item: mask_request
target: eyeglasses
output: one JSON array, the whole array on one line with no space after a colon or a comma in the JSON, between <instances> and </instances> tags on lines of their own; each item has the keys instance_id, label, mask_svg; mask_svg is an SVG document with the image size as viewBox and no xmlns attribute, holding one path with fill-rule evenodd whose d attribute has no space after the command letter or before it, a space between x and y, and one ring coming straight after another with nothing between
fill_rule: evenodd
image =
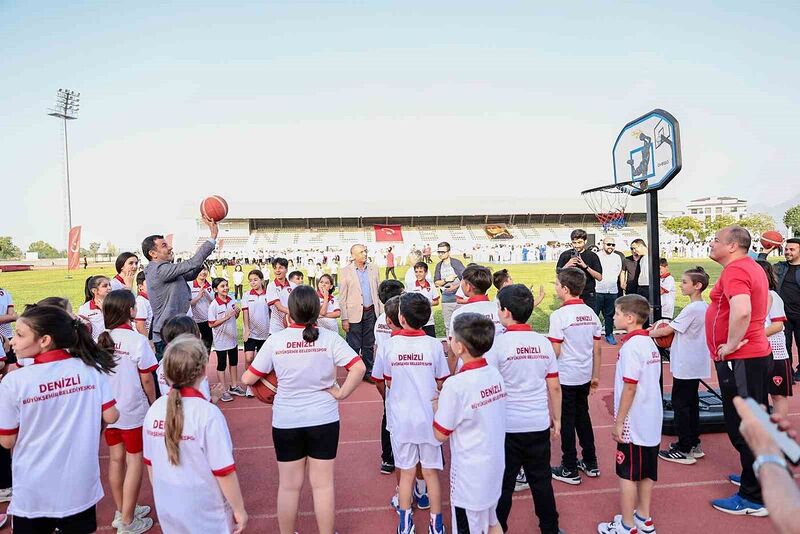
<instances>
[{"instance_id":1,"label":"eyeglasses","mask_svg":"<svg viewBox=\"0 0 800 534\"><path fill-rule=\"evenodd\" d=\"M611 247L615 247L615 244L613 243L607 243L604 245Z\"/></svg>"},{"instance_id":2,"label":"eyeglasses","mask_svg":"<svg viewBox=\"0 0 800 534\"><path fill-rule=\"evenodd\" d=\"M444 250L437 250L437 254L445 254L450 251Z\"/></svg>"}]
</instances>

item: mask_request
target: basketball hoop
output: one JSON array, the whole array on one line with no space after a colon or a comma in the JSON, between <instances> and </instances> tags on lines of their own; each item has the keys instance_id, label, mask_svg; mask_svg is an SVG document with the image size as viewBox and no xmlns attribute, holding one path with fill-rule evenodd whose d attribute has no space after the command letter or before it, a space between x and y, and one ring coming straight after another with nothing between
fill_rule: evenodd
<instances>
[{"instance_id":1,"label":"basketball hoop","mask_svg":"<svg viewBox=\"0 0 800 534\"><path fill-rule=\"evenodd\" d=\"M594 213L597 220L601 225L605 233L613 229L619 229L626 226L625 211L631 192L642 189L642 182L631 181L611 184L583 191L581 194L588 206Z\"/></svg>"}]
</instances>

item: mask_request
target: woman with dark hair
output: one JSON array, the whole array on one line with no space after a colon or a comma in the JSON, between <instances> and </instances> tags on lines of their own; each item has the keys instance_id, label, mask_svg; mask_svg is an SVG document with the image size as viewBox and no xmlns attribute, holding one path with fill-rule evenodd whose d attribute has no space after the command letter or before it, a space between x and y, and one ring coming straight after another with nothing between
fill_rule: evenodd
<instances>
[{"instance_id":1,"label":"woman with dark hair","mask_svg":"<svg viewBox=\"0 0 800 534\"><path fill-rule=\"evenodd\" d=\"M338 402L348 397L356 388L364 375L366 368L360 358L338 334L315 326L320 310L319 296L313 287L303 285L294 289L288 299L290 327L271 335L241 380L246 384L251 385L274 370L280 385L273 404L272 431L279 472L278 519L281 532L294 532L298 504L307 469L313 495L318 529L321 534L333 534L335 505L333 475L339 436L339 417ZM344 367L349 371L345 383L339 388L336 379L336 367Z\"/></svg>"},{"instance_id":2,"label":"woman with dark hair","mask_svg":"<svg viewBox=\"0 0 800 534\"><path fill-rule=\"evenodd\" d=\"M17 322L17 331L12 343L19 358L32 358L35 363L10 373L0 385L0 445L14 451L13 466L14 475L13 498L7 512L14 517L14 530L21 532L52 532L57 528L63 532L94 532L97 527L95 505L103 496L99 464L99 444L102 427L117 421L119 415L110 385L105 375L110 374L116 365L111 354L97 346L82 322L57 306L34 306L24 312Z\"/></svg>"},{"instance_id":3,"label":"woman with dark hair","mask_svg":"<svg viewBox=\"0 0 800 534\"><path fill-rule=\"evenodd\" d=\"M134 292L135 288L134 284L136 275L139 267L139 260L135 253L127 252L123 252L117 258L115 262L115 267L117 274L111 280L111 290L126 289Z\"/></svg>"}]
</instances>

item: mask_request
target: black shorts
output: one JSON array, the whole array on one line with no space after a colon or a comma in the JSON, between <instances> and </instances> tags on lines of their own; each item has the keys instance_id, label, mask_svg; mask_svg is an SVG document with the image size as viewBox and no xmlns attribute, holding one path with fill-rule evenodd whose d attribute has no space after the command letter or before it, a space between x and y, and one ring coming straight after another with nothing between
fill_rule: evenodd
<instances>
[{"instance_id":1,"label":"black shorts","mask_svg":"<svg viewBox=\"0 0 800 534\"><path fill-rule=\"evenodd\" d=\"M28 518L16 516L12 518L12 528L14 534L52 534L55 529L64 534L84 534L93 533L97 530L96 511L96 507L93 506L82 512L69 516L61 518Z\"/></svg>"},{"instance_id":2,"label":"black shorts","mask_svg":"<svg viewBox=\"0 0 800 534\"><path fill-rule=\"evenodd\" d=\"M244 341L244 352L258 352L264 344L266 340L262 340L251 338Z\"/></svg>"},{"instance_id":3,"label":"black shorts","mask_svg":"<svg viewBox=\"0 0 800 534\"><path fill-rule=\"evenodd\" d=\"M336 422L315 426L288 429L272 428L273 441L278 462L289 462L298 460L308 457L321 460L331 460L336 458L338 446L340 423Z\"/></svg>"},{"instance_id":4,"label":"black shorts","mask_svg":"<svg viewBox=\"0 0 800 534\"><path fill-rule=\"evenodd\" d=\"M641 446L630 443L618 443L616 454L616 472L619 477L626 480L635 481L640 481L646 479L657 481L657 473L659 446Z\"/></svg>"},{"instance_id":5,"label":"black shorts","mask_svg":"<svg viewBox=\"0 0 800 534\"><path fill-rule=\"evenodd\" d=\"M226 350L216 350L217 360L217 371L225 371L226 367L226 362L228 362L232 368L238 366L238 347Z\"/></svg>"},{"instance_id":6,"label":"black shorts","mask_svg":"<svg viewBox=\"0 0 800 534\"><path fill-rule=\"evenodd\" d=\"M769 395L784 396L788 397L793 395L791 361L790 359L783 359L781 360L773 360L772 370L769 376Z\"/></svg>"},{"instance_id":7,"label":"black shorts","mask_svg":"<svg viewBox=\"0 0 800 534\"><path fill-rule=\"evenodd\" d=\"M213 332L207 321L197 323L201 336L203 343L210 352L212 346L213 340Z\"/></svg>"}]
</instances>

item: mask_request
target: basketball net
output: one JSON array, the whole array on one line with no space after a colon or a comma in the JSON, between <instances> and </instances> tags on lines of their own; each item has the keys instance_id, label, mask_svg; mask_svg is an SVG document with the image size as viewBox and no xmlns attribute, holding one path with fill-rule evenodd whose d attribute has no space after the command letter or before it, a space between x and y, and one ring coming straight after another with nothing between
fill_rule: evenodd
<instances>
[{"instance_id":1,"label":"basketball net","mask_svg":"<svg viewBox=\"0 0 800 534\"><path fill-rule=\"evenodd\" d=\"M600 187L581 192L581 194L588 206L593 212L597 220L601 225L604 232L614 229L620 229L626 225L625 218L625 211L630 194L627 189L617 184L613 184Z\"/></svg>"}]
</instances>

